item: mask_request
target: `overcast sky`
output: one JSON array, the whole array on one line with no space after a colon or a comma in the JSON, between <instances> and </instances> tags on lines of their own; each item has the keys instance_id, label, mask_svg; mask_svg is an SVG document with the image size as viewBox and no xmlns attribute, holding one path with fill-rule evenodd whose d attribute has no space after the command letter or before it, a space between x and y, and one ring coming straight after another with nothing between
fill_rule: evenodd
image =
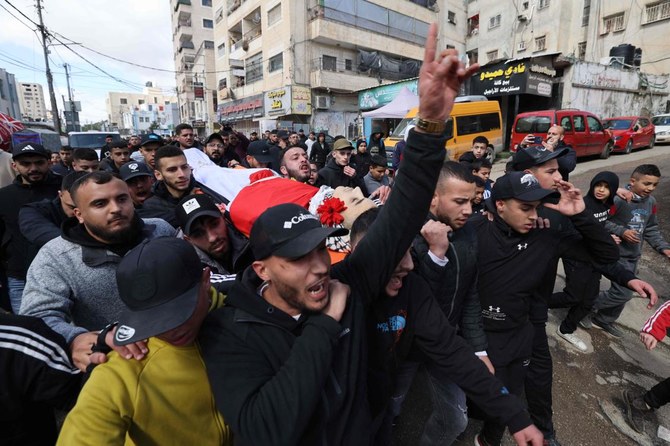
<instances>
[{"instance_id":1,"label":"overcast sky","mask_svg":"<svg viewBox=\"0 0 670 446\"><path fill-rule=\"evenodd\" d=\"M47 30L65 36L61 40L71 39L101 53L123 60L151 67L169 70L174 70L172 43L170 5L169 0L43 0L43 17ZM105 100L108 92L140 92L147 81L152 81L155 86L174 92L175 82L174 73L162 72L137 67L112 60L75 45L69 47L99 67L130 85L115 81L86 62L62 45L51 46L50 63L59 111L63 106L61 95L67 96L67 86L63 63L71 65L71 84L75 100L81 101L83 109L80 118L82 124L106 119ZM0 67L15 75L17 82L33 82L43 84L46 107L50 108L43 52L34 26L3 0L0 0L0 15ZM34 0L8 0L34 21L38 23ZM31 26L26 27L8 13L10 12Z\"/></svg>"}]
</instances>

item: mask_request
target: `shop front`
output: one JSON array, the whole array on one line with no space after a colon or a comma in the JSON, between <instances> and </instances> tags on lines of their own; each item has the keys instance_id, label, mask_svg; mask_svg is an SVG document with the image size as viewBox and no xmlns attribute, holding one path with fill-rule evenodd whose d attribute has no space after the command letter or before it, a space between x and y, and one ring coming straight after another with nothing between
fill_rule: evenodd
<instances>
[{"instance_id":1,"label":"shop front","mask_svg":"<svg viewBox=\"0 0 670 446\"><path fill-rule=\"evenodd\" d=\"M369 111L378 109L392 102L405 87L414 94L418 94L418 78L413 78L364 90L358 91L358 107L361 112ZM359 128L358 133L368 139L373 130L378 130L383 132L385 138L390 135L402 118L364 118L360 115L357 123Z\"/></svg>"},{"instance_id":2,"label":"shop front","mask_svg":"<svg viewBox=\"0 0 670 446\"><path fill-rule=\"evenodd\" d=\"M218 105L217 113L217 117L222 126L229 125L237 131L241 131L247 134L253 131L259 132L258 122L254 120L265 115L264 100L264 94L256 95Z\"/></svg>"},{"instance_id":3,"label":"shop front","mask_svg":"<svg viewBox=\"0 0 670 446\"><path fill-rule=\"evenodd\" d=\"M265 115L258 119L262 131L278 128L297 131L301 129L307 133L310 126L309 124L312 113L311 98L311 92L309 87L299 86L287 86L269 91L264 94L264 105Z\"/></svg>"},{"instance_id":4,"label":"shop front","mask_svg":"<svg viewBox=\"0 0 670 446\"><path fill-rule=\"evenodd\" d=\"M482 66L471 80L470 85L470 95L482 95L490 99L499 101L503 118L505 147L509 147L509 140L511 132L511 127L517 114L522 112L555 108L560 108L560 78L563 74L553 67L553 56L539 56L539 57L502 61Z\"/></svg>"}]
</instances>

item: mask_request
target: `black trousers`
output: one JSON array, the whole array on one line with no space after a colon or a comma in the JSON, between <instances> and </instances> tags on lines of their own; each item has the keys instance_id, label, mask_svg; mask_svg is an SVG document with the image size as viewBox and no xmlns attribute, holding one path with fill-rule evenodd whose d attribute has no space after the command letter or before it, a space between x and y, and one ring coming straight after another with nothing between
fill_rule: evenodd
<instances>
[{"instance_id":1,"label":"black trousers","mask_svg":"<svg viewBox=\"0 0 670 446\"><path fill-rule=\"evenodd\" d=\"M546 439L555 436L553 423L552 396L553 366L546 333L547 313L548 309L546 303L540 300L532 302L530 319L534 330L533 334L531 360L525 378L525 390L529 413L534 424L544 435Z\"/></svg>"},{"instance_id":2,"label":"black trousers","mask_svg":"<svg viewBox=\"0 0 670 446\"><path fill-rule=\"evenodd\" d=\"M645 394L644 399L647 404L652 408L657 409L670 402L670 378L666 378L665 380L657 384Z\"/></svg>"},{"instance_id":3,"label":"black trousers","mask_svg":"<svg viewBox=\"0 0 670 446\"><path fill-rule=\"evenodd\" d=\"M566 275L566 285L562 292L553 293L548 303L549 308L569 308L568 314L562 323L560 328L563 333L573 333L577 328L579 321L591 312L594 302L598 296L601 274L589 263L568 259L563 259L564 270Z\"/></svg>"}]
</instances>

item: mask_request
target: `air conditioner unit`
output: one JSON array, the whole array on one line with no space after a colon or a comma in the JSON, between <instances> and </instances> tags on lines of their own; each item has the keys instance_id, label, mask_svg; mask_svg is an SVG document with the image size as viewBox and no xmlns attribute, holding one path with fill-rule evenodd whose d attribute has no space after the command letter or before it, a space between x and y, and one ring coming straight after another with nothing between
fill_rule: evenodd
<instances>
[{"instance_id":1,"label":"air conditioner unit","mask_svg":"<svg viewBox=\"0 0 670 446\"><path fill-rule=\"evenodd\" d=\"M329 109L330 107L330 99L332 99L328 96L322 96L318 95L315 97L316 101L316 109Z\"/></svg>"},{"instance_id":2,"label":"air conditioner unit","mask_svg":"<svg viewBox=\"0 0 670 446\"><path fill-rule=\"evenodd\" d=\"M528 17L526 15L522 14L517 16L518 20L518 21L523 22L527 21L528 19Z\"/></svg>"}]
</instances>

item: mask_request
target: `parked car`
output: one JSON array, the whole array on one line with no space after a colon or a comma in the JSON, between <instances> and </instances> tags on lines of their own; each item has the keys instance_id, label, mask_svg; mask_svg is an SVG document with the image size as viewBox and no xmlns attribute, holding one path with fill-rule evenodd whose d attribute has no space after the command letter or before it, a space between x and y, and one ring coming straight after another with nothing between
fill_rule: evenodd
<instances>
[{"instance_id":1,"label":"parked car","mask_svg":"<svg viewBox=\"0 0 670 446\"><path fill-rule=\"evenodd\" d=\"M655 128L656 143L666 143L670 142L670 114L663 114L652 117L652 123L654 124Z\"/></svg>"},{"instance_id":2,"label":"parked car","mask_svg":"<svg viewBox=\"0 0 670 446\"><path fill-rule=\"evenodd\" d=\"M625 117L616 117L603 120L603 124L607 130L608 128L613 135L614 143L613 152L619 152L630 153L635 149L646 147L653 148L655 141L655 127L648 118L636 116L629 116Z\"/></svg>"},{"instance_id":3,"label":"parked car","mask_svg":"<svg viewBox=\"0 0 670 446\"><path fill-rule=\"evenodd\" d=\"M517 115L512 130L511 151L516 152L518 146L527 134L531 134L535 136L540 136L545 140L548 129L555 124L561 125L565 131L564 142L572 147L576 152L577 157L597 155L604 159L608 158L611 153L614 143L612 134L605 128L599 118L590 112L574 109L562 109L560 110L545 110L526 112Z\"/></svg>"}]
</instances>

